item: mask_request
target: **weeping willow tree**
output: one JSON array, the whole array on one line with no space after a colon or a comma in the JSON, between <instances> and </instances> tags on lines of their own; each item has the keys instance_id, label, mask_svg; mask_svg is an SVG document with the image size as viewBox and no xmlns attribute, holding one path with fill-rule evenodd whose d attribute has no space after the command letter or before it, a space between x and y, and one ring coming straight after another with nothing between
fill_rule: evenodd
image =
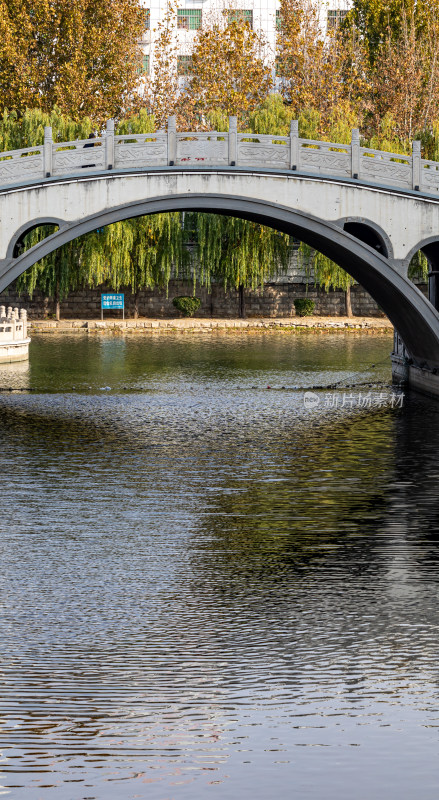
<instances>
[{"instance_id":1,"label":"weeping willow tree","mask_svg":"<svg viewBox=\"0 0 439 800\"><path fill-rule=\"evenodd\" d=\"M237 218L210 214L197 214L196 219L196 251L198 267L197 275L199 282L210 290L212 280L221 283L225 289L233 287L239 291L240 316L245 316L245 288L255 289L263 285L268 278L278 274L288 267L290 252L290 243L288 235L280 233L269 227ZM193 229L193 222L187 214L187 226Z\"/></svg>"},{"instance_id":2,"label":"weeping willow tree","mask_svg":"<svg viewBox=\"0 0 439 800\"><path fill-rule=\"evenodd\" d=\"M178 277L180 267L189 260L189 255L184 245L184 239L180 213L175 212L135 218L111 225L84 238L81 255L81 263L84 284L90 286L105 284L117 292L121 286L129 287L134 295L136 318L138 315L138 293L140 289L167 288L171 277Z\"/></svg>"},{"instance_id":3,"label":"weeping willow tree","mask_svg":"<svg viewBox=\"0 0 439 800\"><path fill-rule=\"evenodd\" d=\"M80 285L81 279L78 270L73 267L79 260L79 251L78 240L74 240L56 250L36 263L19 277L17 281L17 288L20 294L25 290L31 298L36 288L45 296L54 299L55 303L56 318L59 319L60 311L60 300L70 292ZM36 228L26 235L20 244L20 252L24 252L48 237L57 230L59 226L49 225L44 225Z\"/></svg>"},{"instance_id":4,"label":"weeping willow tree","mask_svg":"<svg viewBox=\"0 0 439 800\"><path fill-rule=\"evenodd\" d=\"M314 284L322 286L327 293L331 289L342 289L345 293L346 315L349 317L353 316L352 312L350 288L356 282L349 274L338 265L326 256L301 241L298 252L299 264L304 267L307 273L307 280L312 276L314 280Z\"/></svg>"},{"instance_id":5,"label":"weeping willow tree","mask_svg":"<svg viewBox=\"0 0 439 800\"><path fill-rule=\"evenodd\" d=\"M15 111L4 110L0 117L0 151L5 151L37 146L44 142L44 126L51 126L53 139L56 142L64 142L87 138L92 131L99 132L89 117L83 117L79 123L62 114L58 107L54 106L50 113L45 112L40 109L27 109L21 116ZM138 113L119 121L117 125L116 132L121 135L154 132L156 128L155 117L142 108Z\"/></svg>"},{"instance_id":6,"label":"weeping willow tree","mask_svg":"<svg viewBox=\"0 0 439 800\"><path fill-rule=\"evenodd\" d=\"M87 234L59 248L36 263L19 277L17 284L18 292L27 292L31 297L36 288L45 295L55 300L56 319L60 314L60 301L72 291L80 287L94 288L103 284L117 292L121 286L129 287L135 296L135 314L138 314L138 291L143 288L168 287L171 276L178 276L179 266L185 264L190 257L185 247L180 213L169 213L136 218L114 224ZM23 252L53 233L57 226L40 226L23 237L22 248Z\"/></svg>"},{"instance_id":7,"label":"weeping willow tree","mask_svg":"<svg viewBox=\"0 0 439 800\"><path fill-rule=\"evenodd\" d=\"M116 132L119 135L136 134L151 133L157 131L157 125L154 115L149 113L146 109L140 109L139 113L134 114L127 118L119 121L117 125Z\"/></svg>"},{"instance_id":8,"label":"weeping willow tree","mask_svg":"<svg viewBox=\"0 0 439 800\"><path fill-rule=\"evenodd\" d=\"M56 106L48 114L39 109L27 109L20 117L15 110L9 113L6 109L0 117L0 150L4 151L41 145L44 140L44 126L52 126L53 141L72 141L76 139L85 139L94 128L92 121L87 117L83 118L80 122L76 122L63 115Z\"/></svg>"},{"instance_id":9,"label":"weeping willow tree","mask_svg":"<svg viewBox=\"0 0 439 800\"><path fill-rule=\"evenodd\" d=\"M421 250L420 250L415 253L410 262L408 270L408 276L411 281L418 283L428 283L428 275L430 268L427 258Z\"/></svg>"}]
</instances>

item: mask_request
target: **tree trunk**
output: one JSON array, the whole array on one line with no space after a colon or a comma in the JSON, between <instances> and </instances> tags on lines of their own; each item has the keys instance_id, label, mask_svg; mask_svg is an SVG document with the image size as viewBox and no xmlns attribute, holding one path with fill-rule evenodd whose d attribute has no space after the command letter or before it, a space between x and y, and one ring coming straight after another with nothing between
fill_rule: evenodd
<instances>
[{"instance_id":1,"label":"tree trunk","mask_svg":"<svg viewBox=\"0 0 439 800\"><path fill-rule=\"evenodd\" d=\"M348 317L352 317L353 315L352 311L351 298L351 287L349 286L346 290L345 294L346 308L346 316Z\"/></svg>"},{"instance_id":2,"label":"tree trunk","mask_svg":"<svg viewBox=\"0 0 439 800\"><path fill-rule=\"evenodd\" d=\"M60 307L59 284L59 280L57 280L56 284L54 301L55 299L55 318L58 322L60 319Z\"/></svg>"},{"instance_id":3,"label":"tree trunk","mask_svg":"<svg viewBox=\"0 0 439 800\"><path fill-rule=\"evenodd\" d=\"M139 305L138 300L139 300L137 291L134 296L134 319L138 319L139 315Z\"/></svg>"},{"instance_id":4,"label":"tree trunk","mask_svg":"<svg viewBox=\"0 0 439 800\"><path fill-rule=\"evenodd\" d=\"M244 286L241 284L239 287L239 317L243 319L245 318L245 293Z\"/></svg>"}]
</instances>

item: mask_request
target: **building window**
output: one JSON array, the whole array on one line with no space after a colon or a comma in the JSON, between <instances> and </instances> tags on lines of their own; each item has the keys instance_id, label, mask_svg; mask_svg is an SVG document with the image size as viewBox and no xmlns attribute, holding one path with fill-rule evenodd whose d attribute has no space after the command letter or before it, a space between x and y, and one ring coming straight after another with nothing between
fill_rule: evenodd
<instances>
[{"instance_id":1,"label":"building window","mask_svg":"<svg viewBox=\"0 0 439 800\"><path fill-rule=\"evenodd\" d=\"M245 22L253 29L253 10L237 9L228 12L228 20L229 24L236 21L241 22Z\"/></svg>"},{"instance_id":2,"label":"building window","mask_svg":"<svg viewBox=\"0 0 439 800\"><path fill-rule=\"evenodd\" d=\"M138 68L138 73L141 74L148 75L149 73L149 65L150 59L149 55L144 55L142 61L142 66Z\"/></svg>"},{"instance_id":3,"label":"building window","mask_svg":"<svg viewBox=\"0 0 439 800\"><path fill-rule=\"evenodd\" d=\"M178 9L177 27L180 29L193 30L197 30L201 28L202 18L202 9Z\"/></svg>"},{"instance_id":4,"label":"building window","mask_svg":"<svg viewBox=\"0 0 439 800\"><path fill-rule=\"evenodd\" d=\"M336 29L345 19L348 12L347 10L335 9L337 10L328 10L327 15L327 27L332 30Z\"/></svg>"},{"instance_id":5,"label":"building window","mask_svg":"<svg viewBox=\"0 0 439 800\"><path fill-rule=\"evenodd\" d=\"M145 12L145 30L150 30L150 9L146 9Z\"/></svg>"},{"instance_id":6,"label":"building window","mask_svg":"<svg viewBox=\"0 0 439 800\"><path fill-rule=\"evenodd\" d=\"M192 57L189 55L177 55L177 74L181 76L186 76L191 73L192 65Z\"/></svg>"}]
</instances>

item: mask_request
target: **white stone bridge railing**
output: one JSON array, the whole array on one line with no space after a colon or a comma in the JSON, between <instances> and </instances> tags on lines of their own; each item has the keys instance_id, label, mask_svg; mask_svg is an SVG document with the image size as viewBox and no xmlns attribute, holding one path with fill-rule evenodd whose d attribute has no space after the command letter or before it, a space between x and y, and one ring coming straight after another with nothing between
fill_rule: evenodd
<instances>
[{"instance_id":1,"label":"white stone bridge railing","mask_svg":"<svg viewBox=\"0 0 439 800\"><path fill-rule=\"evenodd\" d=\"M23 308L20 312L19 309L10 307L6 310L5 306L0 306L0 346L6 342L8 343L18 341L22 341L27 339L27 312Z\"/></svg>"},{"instance_id":2,"label":"white stone bridge railing","mask_svg":"<svg viewBox=\"0 0 439 800\"><path fill-rule=\"evenodd\" d=\"M439 193L439 163L421 159L420 141L413 141L412 155L408 156L361 147L358 128L353 130L351 144L316 141L299 138L297 121L292 121L289 136L251 134L238 132L236 118L230 117L228 132L176 132L175 117L169 120L167 131L159 131L154 133L115 135L113 120L108 122L103 135L92 140L81 140L57 143L53 142L51 128L45 128L44 145L0 153L0 187L30 181L79 173L85 175L82 170L95 171L174 166L179 167L235 167L278 170L291 170L301 174L319 175L337 178L350 178L358 181L429 193Z\"/></svg>"}]
</instances>

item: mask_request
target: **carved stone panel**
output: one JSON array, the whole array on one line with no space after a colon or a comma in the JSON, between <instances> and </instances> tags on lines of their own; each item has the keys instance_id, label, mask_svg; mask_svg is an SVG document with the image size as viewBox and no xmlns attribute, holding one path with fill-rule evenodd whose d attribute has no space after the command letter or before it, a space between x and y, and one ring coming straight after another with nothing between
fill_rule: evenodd
<instances>
[{"instance_id":1,"label":"carved stone panel","mask_svg":"<svg viewBox=\"0 0 439 800\"><path fill-rule=\"evenodd\" d=\"M142 143L120 144L115 147L115 167L144 167L162 165L166 165L167 161L167 147L165 142L152 142L148 143Z\"/></svg>"},{"instance_id":2,"label":"carved stone panel","mask_svg":"<svg viewBox=\"0 0 439 800\"><path fill-rule=\"evenodd\" d=\"M74 172L83 167L94 168L104 168L104 147L100 146L99 147L75 149L76 150L55 151L53 155L53 174L60 174Z\"/></svg>"},{"instance_id":3,"label":"carved stone panel","mask_svg":"<svg viewBox=\"0 0 439 800\"><path fill-rule=\"evenodd\" d=\"M23 178L28 179L39 178L43 178L43 158L41 154L33 156L12 158L0 162L0 184L18 182Z\"/></svg>"},{"instance_id":4,"label":"carved stone panel","mask_svg":"<svg viewBox=\"0 0 439 800\"><path fill-rule=\"evenodd\" d=\"M431 192L439 192L439 172L436 167L431 168L425 168L421 169L421 185L426 191Z\"/></svg>"},{"instance_id":5,"label":"carved stone panel","mask_svg":"<svg viewBox=\"0 0 439 800\"><path fill-rule=\"evenodd\" d=\"M333 173L345 176L350 174L350 158L348 154L344 153L333 152L326 150L314 150L310 148L300 148L300 159L298 169L301 170L307 168L315 172L329 173Z\"/></svg>"},{"instance_id":6,"label":"carved stone panel","mask_svg":"<svg viewBox=\"0 0 439 800\"><path fill-rule=\"evenodd\" d=\"M202 164L203 162L211 164L216 164L227 163L228 157L228 142L225 140L209 139L177 139L177 163L183 163L187 162L196 164L197 163Z\"/></svg>"},{"instance_id":7,"label":"carved stone panel","mask_svg":"<svg viewBox=\"0 0 439 800\"><path fill-rule=\"evenodd\" d=\"M238 158L239 164L257 165L262 167L279 165L285 168L289 166L290 151L288 147L281 145L275 145L246 142L240 142L238 149Z\"/></svg>"},{"instance_id":8,"label":"carved stone panel","mask_svg":"<svg viewBox=\"0 0 439 800\"><path fill-rule=\"evenodd\" d=\"M360 174L366 178L382 183L396 183L397 185L408 186L411 184L411 169L410 165L401 163L382 160L378 158L363 157L361 160Z\"/></svg>"}]
</instances>

